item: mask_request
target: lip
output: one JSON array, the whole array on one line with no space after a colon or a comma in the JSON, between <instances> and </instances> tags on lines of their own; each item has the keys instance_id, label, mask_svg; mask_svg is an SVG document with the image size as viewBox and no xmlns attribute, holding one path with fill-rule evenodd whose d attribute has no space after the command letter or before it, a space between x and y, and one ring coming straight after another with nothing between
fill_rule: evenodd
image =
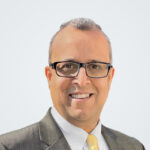
<instances>
[{"instance_id":1,"label":"lip","mask_svg":"<svg viewBox=\"0 0 150 150\"><path fill-rule=\"evenodd\" d=\"M87 92L77 91L75 92L69 93L69 95L74 94L94 94L91 92Z\"/></svg>"}]
</instances>

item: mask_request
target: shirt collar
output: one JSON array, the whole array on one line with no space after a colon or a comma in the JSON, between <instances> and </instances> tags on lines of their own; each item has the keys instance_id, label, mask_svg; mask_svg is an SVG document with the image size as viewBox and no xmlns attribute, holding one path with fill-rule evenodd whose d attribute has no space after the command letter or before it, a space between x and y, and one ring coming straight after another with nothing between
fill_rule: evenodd
<instances>
[{"instance_id":1,"label":"shirt collar","mask_svg":"<svg viewBox=\"0 0 150 150\"><path fill-rule=\"evenodd\" d=\"M94 129L94 130L91 131L93 132L89 133L95 135L98 140L99 138L99 137L101 134L101 122L99 121L97 125Z\"/></svg>"},{"instance_id":2,"label":"shirt collar","mask_svg":"<svg viewBox=\"0 0 150 150\"><path fill-rule=\"evenodd\" d=\"M86 140L88 136L88 133L82 129L72 124L63 118L58 112L55 108L56 107L52 107L51 112L53 117L63 133L69 144L70 145L72 145L71 141L74 145L76 143L77 145L84 146L86 144ZM89 134L91 134L95 135L97 138L98 140L101 135L101 123L100 120L94 130ZM72 139L74 140L69 140Z\"/></svg>"}]
</instances>

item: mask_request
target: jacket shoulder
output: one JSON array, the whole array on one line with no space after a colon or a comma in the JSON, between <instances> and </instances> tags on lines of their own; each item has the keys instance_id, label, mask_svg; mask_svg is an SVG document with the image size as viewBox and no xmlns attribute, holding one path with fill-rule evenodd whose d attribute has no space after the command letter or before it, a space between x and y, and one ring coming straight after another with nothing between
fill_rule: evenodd
<instances>
[{"instance_id":1,"label":"jacket shoulder","mask_svg":"<svg viewBox=\"0 0 150 150\"><path fill-rule=\"evenodd\" d=\"M145 150L144 146L143 145L140 141L135 138L121 132L107 127L106 126L102 126L102 128L103 132L104 132L110 136L114 139L115 139L115 140L119 145L124 146L127 148L128 147L132 147L132 149L139 150Z\"/></svg>"},{"instance_id":2,"label":"jacket shoulder","mask_svg":"<svg viewBox=\"0 0 150 150\"><path fill-rule=\"evenodd\" d=\"M40 141L39 136L39 123L36 123L31 125L18 130L17 130L4 134L0 136L0 147L5 147L6 149L13 150L24 150L31 149L30 146L31 148L34 144L34 149L38 149Z\"/></svg>"}]
</instances>

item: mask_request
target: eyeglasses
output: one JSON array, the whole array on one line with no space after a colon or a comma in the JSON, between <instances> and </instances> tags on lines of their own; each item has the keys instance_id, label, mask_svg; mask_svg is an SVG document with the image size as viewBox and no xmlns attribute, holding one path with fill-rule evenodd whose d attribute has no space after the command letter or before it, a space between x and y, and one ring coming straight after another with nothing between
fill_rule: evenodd
<instances>
[{"instance_id":1,"label":"eyeglasses","mask_svg":"<svg viewBox=\"0 0 150 150\"><path fill-rule=\"evenodd\" d=\"M55 69L57 75L61 77L73 78L77 76L78 76L79 71L81 67L84 67L86 72L86 75L91 78L103 78L107 76L109 72L109 71L112 66L110 63L102 62L95 62L83 63L71 61L60 61L58 62L50 63L49 66L50 66L54 69Z\"/></svg>"}]
</instances>

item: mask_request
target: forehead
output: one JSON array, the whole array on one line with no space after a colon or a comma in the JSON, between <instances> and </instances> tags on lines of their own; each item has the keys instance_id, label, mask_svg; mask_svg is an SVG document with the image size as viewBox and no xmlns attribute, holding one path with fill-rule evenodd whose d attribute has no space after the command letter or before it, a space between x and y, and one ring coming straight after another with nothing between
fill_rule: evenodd
<instances>
[{"instance_id":1,"label":"forehead","mask_svg":"<svg viewBox=\"0 0 150 150\"><path fill-rule=\"evenodd\" d=\"M68 26L59 32L55 38L51 47L51 62L57 61L61 61L69 59L78 60L76 61L84 62L92 60L96 60L100 61L109 62L109 52L110 46L104 34L100 31L96 29L94 30L80 30L75 28L71 26Z\"/></svg>"}]
</instances>

